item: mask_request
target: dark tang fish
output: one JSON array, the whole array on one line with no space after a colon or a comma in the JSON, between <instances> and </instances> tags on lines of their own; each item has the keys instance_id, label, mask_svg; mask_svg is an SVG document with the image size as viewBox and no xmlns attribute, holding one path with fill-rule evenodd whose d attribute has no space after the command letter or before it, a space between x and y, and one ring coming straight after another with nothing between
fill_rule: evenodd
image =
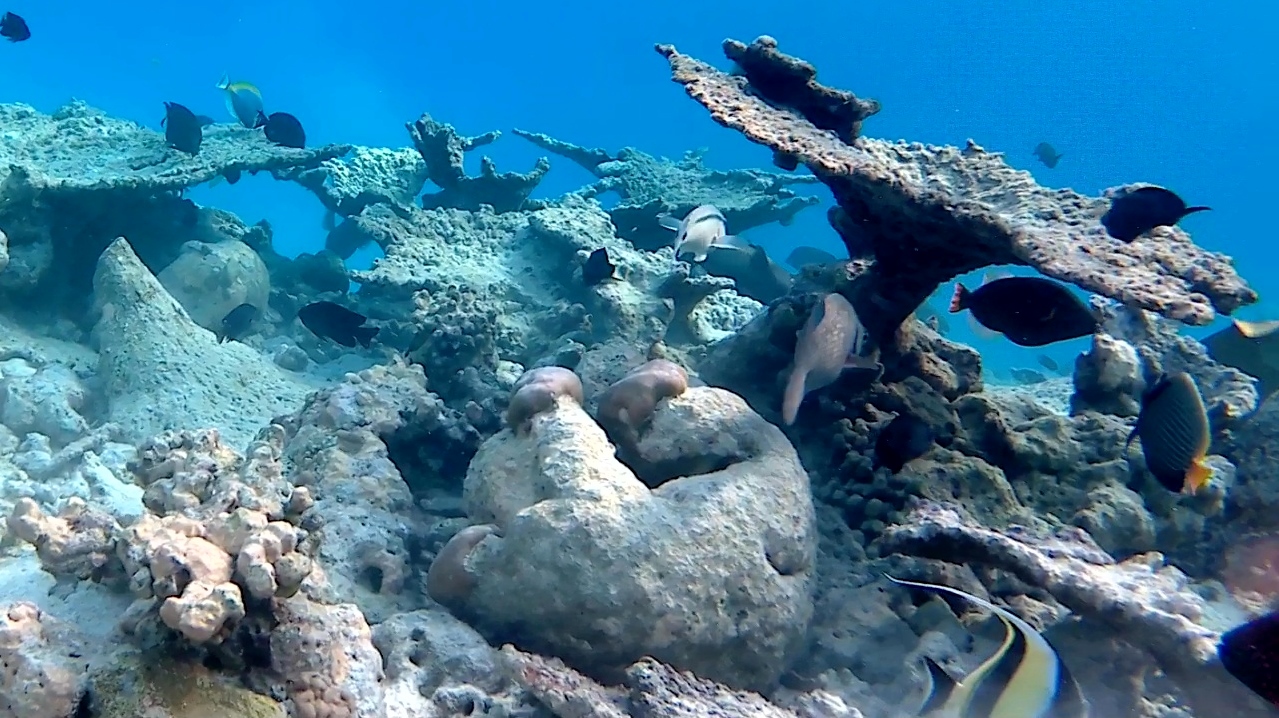
<instances>
[{"instance_id":1,"label":"dark tang fish","mask_svg":"<svg viewBox=\"0 0 1279 718\"><path fill-rule=\"evenodd\" d=\"M935 715L941 718L1085 718L1088 714L1088 706L1070 672L1047 640L1022 619L1004 609L965 592L947 586L896 579L889 576L889 580L901 585L955 595L993 612L1005 626L1005 638L997 651L960 682L956 681L931 659L924 657L933 686L918 715L924 716Z\"/></svg>"},{"instance_id":2,"label":"dark tang fish","mask_svg":"<svg viewBox=\"0 0 1279 718\"><path fill-rule=\"evenodd\" d=\"M605 280L614 278L615 265L611 262L606 248L601 247L592 252L583 266L582 273L584 283L588 286L594 286Z\"/></svg>"},{"instance_id":3,"label":"dark tang fish","mask_svg":"<svg viewBox=\"0 0 1279 718\"><path fill-rule=\"evenodd\" d=\"M197 154L201 146L203 130L196 115L188 108L177 103L165 102L166 115L161 124L165 131L166 142L170 147L189 154Z\"/></svg>"},{"instance_id":4,"label":"dark tang fish","mask_svg":"<svg viewBox=\"0 0 1279 718\"><path fill-rule=\"evenodd\" d=\"M1134 438L1140 438L1148 469L1163 486L1174 492L1195 493L1210 481L1212 474L1211 469L1203 464L1211 442L1210 427L1202 399L1193 379L1185 372L1164 375L1157 384L1143 395L1141 409L1135 426L1127 440L1125 451Z\"/></svg>"},{"instance_id":5,"label":"dark tang fish","mask_svg":"<svg viewBox=\"0 0 1279 718\"><path fill-rule=\"evenodd\" d=\"M1211 210L1206 206L1188 207L1178 195L1162 187L1149 186L1136 189L1114 199L1107 213L1102 217L1101 222L1110 236L1125 242L1129 242L1159 226L1172 226L1191 213Z\"/></svg>"},{"instance_id":6,"label":"dark tang fish","mask_svg":"<svg viewBox=\"0 0 1279 718\"><path fill-rule=\"evenodd\" d=\"M19 42L27 40L31 37L31 33L25 20L20 16L11 12L6 12L0 19L0 36L3 36L12 42Z\"/></svg>"},{"instance_id":7,"label":"dark tang fish","mask_svg":"<svg viewBox=\"0 0 1279 718\"><path fill-rule=\"evenodd\" d=\"M1275 706L1279 707L1279 612L1272 612L1226 632L1219 641L1217 652L1223 666L1227 671L1251 690Z\"/></svg>"},{"instance_id":8,"label":"dark tang fish","mask_svg":"<svg viewBox=\"0 0 1279 718\"><path fill-rule=\"evenodd\" d=\"M810 246L798 246L793 249L786 259L787 264L797 270L810 265L824 265L837 263L841 261L838 257L826 251Z\"/></svg>"},{"instance_id":9,"label":"dark tang fish","mask_svg":"<svg viewBox=\"0 0 1279 718\"><path fill-rule=\"evenodd\" d=\"M300 149L305 148L306 135L300 122L294 115L282 112L276 112L269 115L259 114L258 124L264 129L265 136L272 142L282 146Z\"/></svg>"},{"instance_id":10,"label":"dark tang fish","mask_svg":"<svg viewBox=\"0 0 1279 718\"><path fill-rule=\"evenodd\" d=\"M1258 379L1263 399L1279 389L1279 320L1253 322L1235 319L1230 326L1215 333L1202 340L1210 356L1217 361L1240 370Z\"/></svg>"},{"instance_id":11,"label":"dark tang fish","mask_svg":"<svg viewBox=\"0 0 1279 718\"><path fill-rule=\"evenodd\" d=\"M1034 153L1039 160L1047 167L1051 169L1056 167L1063 154L1057 153L1054 147L1046 142L1041 142L1034 148Z\"/></svg>"},{"instance_id":12,"label":"dark tang fish","mask_svg":"<svg viewBox=\"0 0 1279 718\"><path fill-rule=\"evenodd\" d=\"M221 330L218 334L219 343L229 340L239 340L247 331L261 313L254 305L244 302L230 311L223 319L221 325Z\"/></svg>"},{"instance_id":13,"label":"dark tang fish","mask_svg":"<svg viewBox=\"0 0 1279 718\"><path fill-rule=\"evenodd\" d=\"M358 343L367 348L371 340L379 331L379 327L364 327L367 317L335 303L327 301L319 301L307 305L300 310L298 315L304 326L319 337L328 338L344 346L353 347Z\"/></svg>"},{"instance_id":14,"label":"dark tang fish","mask_svg":"<svg viewBox=\"0 0 1279 718\"><path fill-rule=\"evenodd\" d=\"M1039 346L1091 335L1099 325L1094 314L1084 302L1064 285L1040 277L1007 277L984 284L972 292L958 282L949 308L952 313L969 310L978 323L991 330L1002 334L1015 344L1022 346Z\"/></svg>"},{"instance_id":15,"label":"dark tang fish","mask_svg":"<svg viewBox=\"0 0 1279 718\"><path fill-rule=\"evenodd\" d=\"M886 467L895 474L901 471L906 463L925 454L932 446L935 437L932 429L926 422L912 414L903 412L890 421L877 437L874 452L877 465Z\"/></svg>"}]
</instances>

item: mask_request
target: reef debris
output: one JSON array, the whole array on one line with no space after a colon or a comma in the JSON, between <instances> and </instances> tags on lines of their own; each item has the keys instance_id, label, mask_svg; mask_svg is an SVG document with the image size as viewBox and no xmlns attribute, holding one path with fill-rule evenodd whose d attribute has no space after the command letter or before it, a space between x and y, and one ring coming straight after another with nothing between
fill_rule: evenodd
<instances>
[{"instance_id":1,"label":"reef debris","mask_svg":"<svg viewBox=\"0 0 1279 718\"><path fill-rule=\"evenodd\" d=\"M1130 643L1146 650L1173 680L1198 715L1226 714L1259 718L1269 713L1249 693L1240 690L1218 661L1215 648L1219 633L1202 625L1208 614L1205 602L1182 571L1165 564L1160 553L1143 554L1118 563L1101 549L1081 529L1063 529L1048 537L1016 526L1001 532L979 526L951 506L921 500L903 524L889 528L882 540L883 550L960 564L980 563L1004 570L1032 587L1043 590L1071 611L1105 626Z\"/></svg>"},{"instance_id":2,"label":"reef debris","mask_svg":"<svg viewBox=\"0 0 1279 718\"><path fill-rule=\"evenodd\" d=\"M970 141L965 148L932 146L859 137L850 143L823 127L837 124L826 111L830 90L817 84L811 66L776 50L776 41L764 35L747 47L732 39L725 42L726 54L745 57L744 77L727 74L666 44L655 47L669 62L673 78L722 125L741 132L746 138L806 164L832 191L843 217L832 223L838 231L848 221L864 231L854 242L845 236L852 257L869 240L875 257L852 280L847 296L866 318L871 334L883 341L943 281L988 265L1023 265L1096 293L1193 325L1209 324L1215 316L1257 301L1257 295L1237 274L1227 256L1197 248L1183 230L1173 227L1157 228L1149 239L1128 244L1109 238L1099 220L1109 201L1039 186L1028 172L1013 169L998 155ZM864 110L841 120L850 125L867 116Z\"/></svg>"}]
</instances>

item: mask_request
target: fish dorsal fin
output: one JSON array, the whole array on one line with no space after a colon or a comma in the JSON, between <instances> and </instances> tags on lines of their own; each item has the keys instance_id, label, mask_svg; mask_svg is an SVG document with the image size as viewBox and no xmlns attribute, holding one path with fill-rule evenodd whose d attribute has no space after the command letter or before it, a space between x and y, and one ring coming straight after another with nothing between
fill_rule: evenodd
<instances>
[{"instance_id":1,"label":"fish dorsal fin","mask_svg":"<svg viewBox=\"0 0 1279 718\"><path fill-rule=\"evenodd\" d=\"M229 74L224 73L220 81L216 86L216 88L221 90L225 90L230 86Z\"/></svg>"},{"instance_id":2,"label":"fish dorsal fin","mask_svg":"<svg viewBox=\"0 0 1279 718\"><path fill-rule=\"evenodd\" d=\"M1275 320L1256 322L1237 319L1233 320L1234 328L1243 336L1250 339L1259 339L1268 337L1279 330L1279 320Z\"/></svg>"},{"instance_id":3,"label":"fish dorsal fin","mask_svg":"<svg viewBox=\"0 0 1279 718\"><path fill-rule=\"evenodd\" d=\"M930 687L927 695L917 714L919 716L927 716L937 711L945 705L958 686L958 682L953 678L932 659L925 655L923 659L930 678Z\"/></svg>"},{"instance_id":4,"label":"fish dorsal fin","mask_svg":"<svg viewBox=\"0 0 1279 718\"><path fill-rule=\"evenodd\" d=\"M992 268L985 271L982 277L982 286L1003 279L1010 278L1014 276L1012 272L1006 269Z\"/></svg>"}]
</instances>

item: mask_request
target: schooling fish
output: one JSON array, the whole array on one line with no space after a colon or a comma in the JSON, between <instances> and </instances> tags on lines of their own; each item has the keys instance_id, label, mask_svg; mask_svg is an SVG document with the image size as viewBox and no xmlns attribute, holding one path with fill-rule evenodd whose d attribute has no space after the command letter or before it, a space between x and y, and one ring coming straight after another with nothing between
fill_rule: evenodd
<instances>
[{"instance_id":1,"label":"schooling fish","mask_svg":"<svg viewBox=\"0 0 1279 718\"><path fill-rule=\"evenodd\" d=\"M252 129L259 127L258 121L263 112L263 106L262 96L258 88L251 83L241 81L231 82L225 74L216 87L226 93L226 106L231 115L245 127Z\"/></svg>"},{"instance_id":2,"label":"schooling fish","mask_svg":"<svg viewBox=\"0 0 1279 718\"><path fill-rule=\"evenodd\" d=\"M1023 385L1028 385L1042 383L1047 381L1047 377L1040 372L1032 369L1022 368L1011 368L1010 374L1014 380Z\"/></svg>"},{"instance_id":3,"label":"schooling fish","mask_svg":"<svg viewBox=\"0 0 1279 718\"><path fill-rule=\"evenodd\" d=\"M582 268L582 275L584 283L588 286L593 286L602 282L606 279L613 279L616 266L611 262L606 248L601 247L592 252Z\"/></svg>"},{"instance_id":4,"label":"schooling fish","mask_svg":"<svg viewBox=\"0 0 1279 718\"><path fill-rule=\"evenodd\" d=\"M242 303L230 311L223 319L221 325L221 330L218 334L218 342L222 343L229 340L236 341L246 334L260 314L260 310L252 304Z\"/></svg>"},{"instance_id":5,"label":"schooling fish","mask_svg":"<svg viewBox=\"0 0 1279 718\"><path fill-rule=\"evenodd\" d=\"M886 467L895 474L901 471L906 463L925 454L931 449L936 435L928 423L911 413L902 412L889 422L880 432L876 439L874 453L877 466Z\"/></svg>"},{"instance_id":6,"label":"schooling fish","mask_svg":"<svg viewBox=\"0 0 1279 718\"><path fill-rule=\"evenodd\" d=\"M1125 242L1129 242L1159 226L1173 226L1186 216L1193 213L1211 210L1208 206L1188 206L1178 195L1163 187L1147 186L1130 191L1114 199L1101 221L1110 236Z\"/></svg>"},{"instance_id":7,"label":"schooling fish","mask_svg":"<svg viewBox=\"0 0 1279 718\"><path fill-rule=\"evenodd\" d=\"M20 16L11 12L6 12L0 19L0 35L6 38L11 42L21 42L27 40L31 37L31 33L25 20Z\"/></svg>"},{"instance_id":8,"label":"schooling fish","mask_svg":"<svg viewBox=\"0 0 1279 718\"><path fill-rule=\"evenodd\" d=\"M1263 399L1279 389L1279 321L1250 322L1236 319L1227 327L1205 338L1203 342L1210 356L1217 361L1237 369L1257 379Z\"/></svg>"},{"instance_id":9,"label":"schooling fish","mask_svg":"<svg viewBox=\"0 0 1279 718\"><path fill-rule=\"evenodd\" d=\"M1063 154L1057 153L1054 147L1046 142L1041 142L1035 147L1034 152L1035 156L1048 168L1055 168Z\"/></svg>"},{"instance_id":10,"label":"schooling fish","mask_svg":"<svg viewBox=\"0 0 1279 718\"><path fill-rule=\"evenodd\" d=\"M782 400L782 419L787 426L794 423L802 400L808 393L829 385L838 379L844 368L882 369L877 360L877 351L870 357L860 356L867 339L865 329L851 304L841 294L829 293L820 298L814 305L803 327L798 331L794 359Z\"/></svg>"},{"instance_id":11,"label":"schooling fish","mask_svg":"<svg viewBox=\"0 0 1279 718\"><path fill-rule=\"evenodd\" d=\"M1143 395L1141 408L1136 424L1125 443L1125 452L1135 438L1140 438L1148 469L1163 486L1173 492L1194 494L1209 482L1212 476L1212 470L1203 463L1211 443L1210 427L1202 398L1194 381L1187 373L1179 372L1164 376Z\"/></svg>"},{"instance_id":12,"label":"schooling fish","mask_svg":"<svg viewBox=\"0 0 1279 718\"><path fill-rule=\"evenodd\" d=\"M166 116L161 120L161 125L165 130L165 136L168 146L183 152L194 155L198 153L202 142L202 128L196 116L191 110L181 104L165 102Z\"/></svg>"},{"instance_id":13,"label":"schooling fish","mask_svg":"<svg viewBox=\"0 0 1279 718\"><path fill-rule=\"evenodd\" d=\"M833 264L841 261L838 257L826 251L809 246L798 246L793 249L786 259L787 264L798 270L810 265L820 265Z\"/></svg>"},{"instance_id":14,"label":"schooling fish","mask_svg":"<svg viewBox=\"0 0 1279 718\"><path fill-rule=\"evenodd\" d=\"M1252 620L1223 634L1217 647L1217 654L1225 670L1255 693L1279 708L1279 610Z\"/></svg>"},{"instance_id":15,"label":"schooling fish","mask_svg":"<svg viewBox=\"0 0 1279 718\"><path fill-rule=\"evenodd\" d=\"M684 253L691 254L694 262L701 262L705 260L710 248L743 249L747 247L747 243L734 236L727 234L725 216L713 205L700 205L689 212L683 220L676 220L667 213L659 214L657 218L660 225L676 232L675 249L675 256L678 260Z\"/></svg>"},{"instance_id":16,"label":"schooling fish","mask_svg":"<svg viewBox=\"0 0 1279 718\"><path fill-rule=\"evenodd\" d=\"M1097 329L1098 321L1088 306L1064 285L1044 278L1015 276L1003 278L984 284L972 292L957 282L950 306L951 313L969 310L978 323L990 330L1001 334L1019 346L1040 346L1090 335Z\"/></svg>"},{"instance_id":17,"label":"schooling fish","mask_svg":"<svg viewBox=\"0 0 1279 718\"><path fill-rule=\"evenodd\" d=\"M263 128L265 135L269 141L282 146L300 149L305 148L305 133L299 120L293 115L282 112L276 112L269 115L260 112L257 125Z\"/></svg>"},{"instance_id":18,"label":"schooling fish","mask_svg":"<svg viewBox=\"0 0 1279 718\"><path fill-rule=\"evenodd\" d=\"M1050 357L1044 354L1039 354L1036 358L1040 365L1054 372L1059 372L1060 370L1058 363Z\"/></svg>"},{"instance_id":19,"label":"schooling fish","mask_svg":"<svg viewBox=\"0 0 1279 718\"><path fill-rule=\"evenodd\" d=\"M201 127L206 127L216 123L215 119L209 116L201 114L196 114L196 118Z\"/></svg>"},{"instance_id":20,"label":"schooling fish","mask_svg":"<svg viewBox=\"0 0 1279 718\"><path fill-rule=\"evenodd\" d=\"M358 343L367 348L373 338L379 331L379 327L364 327L367 317L335 303L327 301L319 301L304 306L298 313L299 318L305 327L320 338L328 338L344 346L353 347Z\"/></svg>"},{"instance_id":21,"label":"schooling fish","mask_svg":"<svg viewBox=\"0 0 1279 718\"><path fill-rule=\"evenodd\" d=\"M999 648L960 682L956 681L929 657L924 658L932 683L930 692L919 712L919 716L935 716L939 718L1087 718L1088 705L1068 668L1045 638L1026 622L1009 611L963 591L943 585L903 580L885 576L898 585L951 594L993 612L1005 626L1005 637Z\"/></svg>"}]
</instances>

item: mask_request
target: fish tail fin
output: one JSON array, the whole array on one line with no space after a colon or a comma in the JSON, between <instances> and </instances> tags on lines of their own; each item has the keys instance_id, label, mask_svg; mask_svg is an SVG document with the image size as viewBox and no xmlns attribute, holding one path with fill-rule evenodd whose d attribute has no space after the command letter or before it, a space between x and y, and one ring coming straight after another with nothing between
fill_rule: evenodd
<instances>
[{"instance_id":1,"label":"fish tail fin","mask_svg":"<svg viewBox=\"0 0 1279 718\"><path fill-rule=\"evenodd\" d=\"M228 88L230 84L229 75L225 72L220 81L216 84L216 89L224 90Z\"/></svg>"},{"instance_id":2,"label":"fish tail fin","mask_svg":"<svg viewBox=\"0 0 1279 718\"><path fill-rule=\"evenodd\" d=\"M656 218L659 225L664 228L673 231L678 231L680 223L681 222L669 214L665 213L660 213Z\"/></svg>"},{"instance_id":3,"label":"fish tail fin","mask_svg":"<svg viewBox=\"0 0 1279 718\"><path fill-rule=\"evenodd\" d=\"M943 707L957 686L957 682L929 656L922 656L929 675L930 683L929 691L917 714L925 717Z\"/></svg>"},{"instance_id":4,"label":"fish tail fin","mask_svg":"<svg viewBox=\"0 0 1279 718\"><path fill-rule=\"evenodd\" d=\"M1205 211L1210 211L1213 209L1208 206L1191 206L1186 209L1183 215L1183 217L1188 215L1194 213Z\"/></svg>"},{"instance_id":5,"label":"fish tail fin","mask_svg":"<svg viewBox=\"0 0 1279 718\"><path fill-rule=\"evenodd\" d=\"M788 426L795 422L799 407L805 395L806 372L793 368L784 391L782 405L782 413L783 423Z\"/></svg>"},{"instance_id":6,"label":"fish tail fin","mask_svg":"<svg viewBox=\"0 0 1279 718\"><path fill-rule=\"evenodd\" d=\"M1140 428L1140 423L1134 426L1127 437L1124 449L1126 454L1129 449L1133 441L1137 436Z\"/></svg>"},{"instance_id":7,"label":"fish tail fin","mask_svg":"<svg viewBox=\"0 0 1279 718\"><path fill-rule=\"evenodd\" d=\"M956 313L962 311L967 308L967 302L971 292L960 282L956 282L955 288L950 302L949 313Z\"/></svg>"},{"instance_id":8,"label":"fish tail fin","mask_svg":"<svg viewBox=\"0 0 1279 718\"><path fill-rule=\"evenodd\" d=\"M1203 457L1198 457L1193 460L1184 477L1183 492L1191 495L1196 494L1203 488L1209 484L1213 476L1212 468L1203 463Z\"/></svg>"},{"instance_id":9,"label":"fish tail fin","mask_svg":"<svg viewBox=\"0 0 1279 718\"><path fill-rule=\"evenodd\" d=\"M372 339L380 332L380 327L356 327L352 332L355 337L363 347L368 348Z\"/></svg>"}]
</instances>

